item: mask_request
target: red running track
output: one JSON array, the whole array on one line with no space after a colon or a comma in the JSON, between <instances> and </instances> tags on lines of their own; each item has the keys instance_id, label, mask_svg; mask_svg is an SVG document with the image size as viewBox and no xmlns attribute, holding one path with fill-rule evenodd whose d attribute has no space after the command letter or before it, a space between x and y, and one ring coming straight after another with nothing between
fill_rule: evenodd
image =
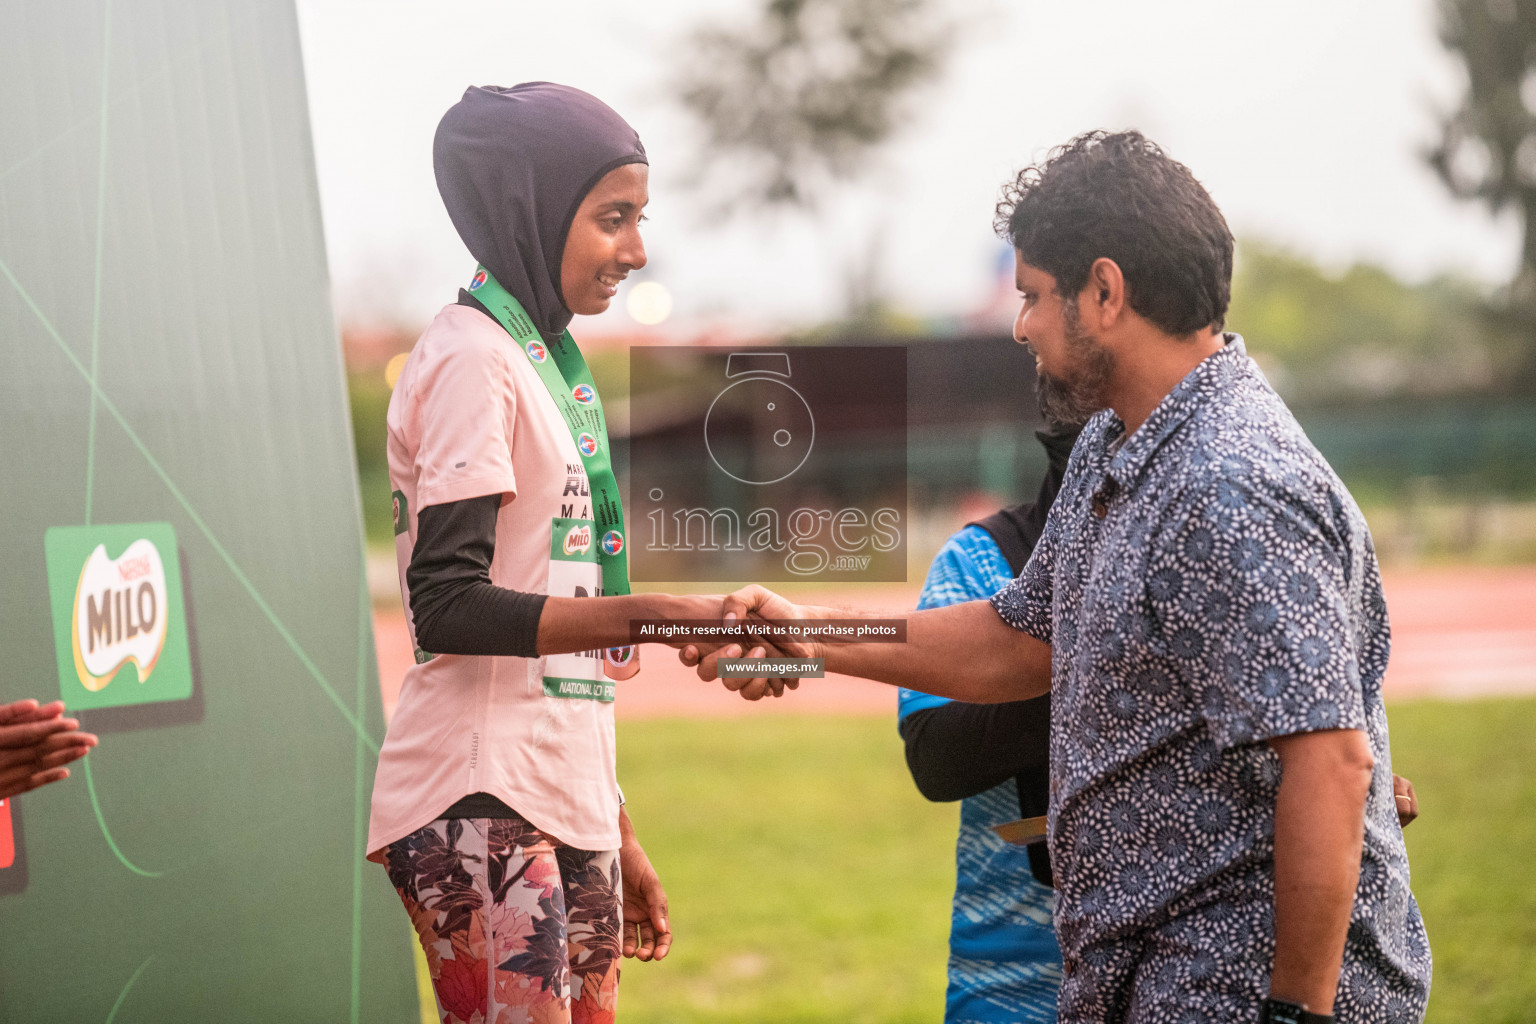
<instances>
[{"instance_id":1,"label":"red running track","mask_svg":"<svg viewBox=\"0 0 1536 1024\"><path fill-rule=\"evenodd\" d=\"M1393 630L1393 648L1384 688L1388 701L1423 697L1452 698L1536 693L1536 566L1403 570L1383 574ZM895 692L886 685L835 675L823 680L807 680L780 699L748 703L714 683L703 683L667 649L654 645L643 648L643 673L623 686L616 710L621 717L717 717L769 713L826 713L894 715ZM379 609L374 616L385 715L392 713L405 672L413 662L402 613L397 609ZM850 588L847 592L816 594L815 601L838 606L877 609L911 608L916 602L917 586Z\"/></svg>"}]
</instances>

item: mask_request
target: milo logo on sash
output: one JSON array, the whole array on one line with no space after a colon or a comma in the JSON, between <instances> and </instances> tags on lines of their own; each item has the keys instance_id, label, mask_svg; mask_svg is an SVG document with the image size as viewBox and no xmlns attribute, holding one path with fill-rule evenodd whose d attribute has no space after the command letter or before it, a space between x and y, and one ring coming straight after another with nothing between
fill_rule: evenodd
<instances>
[{"instance_id":1,"label":"milo logo on sash","mask_svg":"<svg viewBox=\"0 0 1536 1024\"><path fill-rule=\"evenodd\" d=\"M49 528L44 537L62 699L73 711L187 699L193 694L185 614L174 530L168 523L139 524Z\"/></svg>"},{"instance_id":2,"label":"milo logo on sash","mask_svg":"<svg viewBox=\"0 0 1536 1024\"><path fill-rule=\"evenodd\" d=\"M603 578L598 549L594 541L595 524L590 520L557 517L551 520L551 537L547 592L550 596L579 597L602 596ZM604 677L604 652L599 649L568 654L550 655L545 659L544 694L550 697L611 702L615 699L616 683Z\"/></svg>"}]
</instances>

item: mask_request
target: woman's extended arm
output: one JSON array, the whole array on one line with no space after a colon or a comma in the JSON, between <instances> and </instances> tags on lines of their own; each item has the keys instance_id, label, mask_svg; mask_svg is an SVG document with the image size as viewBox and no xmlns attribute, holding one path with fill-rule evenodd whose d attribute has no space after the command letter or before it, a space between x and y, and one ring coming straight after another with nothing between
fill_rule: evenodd
<instances>
[{"instance_id":1,"label":"woman's extended arm","mask_svg":"<svg viewBox=\"0 0 1536 1024\"><path fill-rule=\"evenodd\" d=\"M494 555L496 518L502 498L494 494L425 507L418 514L417 535L407 577L417 642L422 649L437 654L498 655L532 657L629 644L631 619L717 618L720 598L641 594L594 598L549 597L502 588L490 582L490 567Z\"/></svg>"}]
</instances>

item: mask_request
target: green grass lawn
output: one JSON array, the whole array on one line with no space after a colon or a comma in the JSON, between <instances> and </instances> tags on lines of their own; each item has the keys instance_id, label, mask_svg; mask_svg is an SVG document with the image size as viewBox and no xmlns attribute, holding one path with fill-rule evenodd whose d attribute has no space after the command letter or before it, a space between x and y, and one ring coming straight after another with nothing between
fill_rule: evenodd
<instances>
[{"instance_id":1,"label":"green grass lawn","mask_svg":"<svg viewBox=\"0 0 1536 1024\"><path fill-rule=\"evenodd\" d=\"M620 724L620 773L639 832L669 890L677 946L664 964L627 964L620 1013L626 1024L707 1022L933 1022L941 1019L956 806L925 803L911 785L891 719L767 716L758 719L625 722ZM1395 768L1417 787L1424 816L1407 831L1416 894L1425 913L1436 962L1430 1022L1517 1022L1536 1017L1536 700L1504 700L1462 703L1416 702L1391 707Z\"/></svg>"},{"instance_id":2,"label":"green grass lawn","mask_svg":"<svg viewBox=\"0 0 1536 1024\"><path fill-rule=\"evenodd\" d=\"M1536 699L1457 702L1422 701L1388 706L1395 770L1411 779L1420 798L1421 818L1406 830L1414 892L1424 914L1435 964L1428 1018L1429 1024L1512 1024L1536 1020Z\"/></svg>"},{"instance_id":3,"label":"green grass lawn","mask_svg":"<svg viewBox=\"0 0 1536 1024\"><path fill-rule=\"evenodd\" d=\"M619 771L637 831L668 889L676 946L662 964L627 963L621 993L621 1019L628 1024L643 1022L923 1022L941 1019L949 897L953 883L953 839L958 805L931 805L918 795L907 774L892 714L891 720L828 716L622 722Z\"/></svg>"}]
</instances>

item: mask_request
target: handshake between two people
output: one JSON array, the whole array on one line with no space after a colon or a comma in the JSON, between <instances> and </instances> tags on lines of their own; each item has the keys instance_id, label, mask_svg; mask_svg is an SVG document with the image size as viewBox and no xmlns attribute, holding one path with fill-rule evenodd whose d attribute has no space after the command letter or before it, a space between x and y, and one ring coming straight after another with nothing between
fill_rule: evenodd
<instances>
[{"instance_id":1,"label":"handshake between two people","mask_svg":"<svg viewBox=\"0 0 1536 1024\"><path fill-rule=\"evenodd\" d=\"M718 621L678 624L641 639L658 640L678 649L681 662L696 669L701 679L716 680L750 701L795 689L806 670L856 676L967 702L992 703L1026 699L1048 693L1050 686L1050 646L1004 623L987 601L974 601L888 617L821 606L799 604L755 584L720 598Z\"/></svg>"},{"instance_id":2,"label":"handshake between two people","mask_svg":"<svg viewBox=\"0 0 1536 1024\"><path fill-rule=\"evenodd\" d=\"M743 659L768 661L762 670L784 668L771 662L816 660L825 665L827 641L821 631L803 628L809 622L825 622L849 617L830 608L797 604L761 586L753 585L725 596L721 602L720 620L723 627L739 627L712 640L693 637L667 641L678 650L681 663L696 668L701 680L720 680L726 689L737 692L746 700L758 700L766 696L782 697L786 690L798 688L800 677L794 674L742 675L721 663Z\"/></svg>"}]
</instances>

